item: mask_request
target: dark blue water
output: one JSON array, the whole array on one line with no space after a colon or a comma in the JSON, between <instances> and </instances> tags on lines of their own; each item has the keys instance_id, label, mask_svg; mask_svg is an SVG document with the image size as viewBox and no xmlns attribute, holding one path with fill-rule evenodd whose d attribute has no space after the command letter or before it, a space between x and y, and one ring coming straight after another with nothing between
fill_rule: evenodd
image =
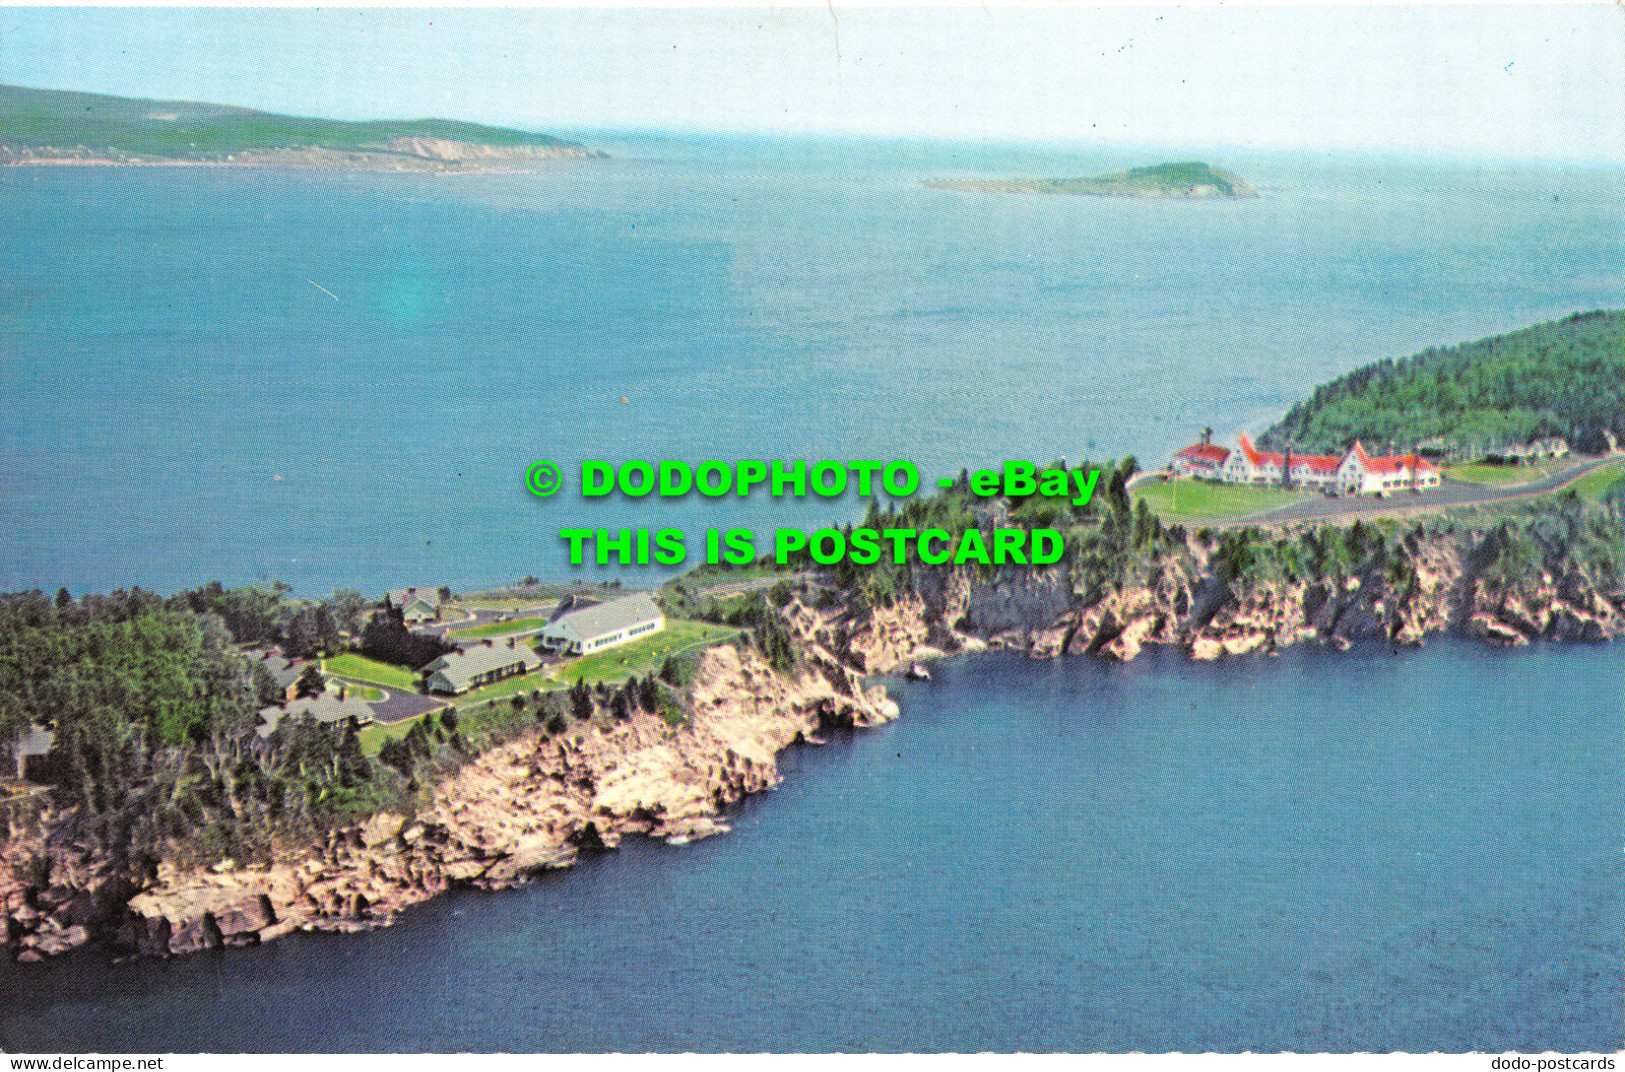
<instances>
[{"instance_id":1,"label":"dark blue water","mask_svg":"<svg viewBox=\"0 0 1625 1072\"><path fill-rule=\"evenodd\" d=\"M698 546L704 527L851 520L862 505L688 502L661 508L528 497L521 476L532 461L551 457L573 472L581 458L910 458L935 475L1008 457L1164 456L1207 424L1222 434L1268 422L1317 383L1358 363L1625 301L1625 177L1617 171L1527 171L1227 158L1266 195L1239 203L1146 204L1106 199L960 194L921 188L920 177L960 174L1079 174L1148 161L1142 156L874 143L606 142L619 160L535 175L417 176L75 168L0 169L0 588L155 589L282 579L309 596L339 587L474 586L563 571L560 526L676 525Z\"/></svg>"},{"instance_id":2,"label":"dark blue water","mask_svg":"<svg viewBox=\"0 0 1625 1072\"><path fill-rule=\"evenodd\" d=\"M946 663L933 682L896 686L906 714L895 725L788 754L784 786L739 808L732 833L685 848L635 845L515 892L451 896L414 911L392 930L361 936L297 935L260 949L110 966L91 953L44 966L0 968L0 1047L16 1050L1109 1050L1618 1050L1625 1041L1625 821L1622 817L1625 663L1614 648L1548 647L1511 655L1446 641L1418 651L1305 652L1203 665L1155 655L1124 667L1080 659L1045 665L999 656Z\"/></svg>"}]
</instances>

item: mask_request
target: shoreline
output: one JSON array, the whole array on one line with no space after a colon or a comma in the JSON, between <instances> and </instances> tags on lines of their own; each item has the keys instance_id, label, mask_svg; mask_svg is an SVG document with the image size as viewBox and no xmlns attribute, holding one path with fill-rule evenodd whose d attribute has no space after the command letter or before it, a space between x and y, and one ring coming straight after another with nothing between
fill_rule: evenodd
<instances>
[{"instance_id":1,"label":"shoreline","mask_svg":"<svg viewBox=\"0 0 1625 1072\"><path fill-rule=\"evenodd\" d=\"M1390 647L1421 646L1428 634L1445 633L1500 647L1524 647L1537 640L1605 642L1625 632L1625 623L1610 603L1589 611L1523 602L1458 619L1438 612L1438 603L1458 582L1443 562L1423 606L1402 620L1337 614L1329 632L1303 617L1305 589L1280 589L1216 615L1195 630L1167 627L1167 594L1136 588L1054 616L1042 613L1045 580L1028 573L1013 585L980 585L959 570L941 571L936 607L917 595L869 612L818 611L792 599L782 619L805 648L803 668L778 673L756 652L725 645L707 650L681 727L643 713L621 723L585 722L551 735L537 727L472 757L411 816L382 812L259 865L222 864L186 871L165 862L143 883L89 856L65 862L65 878L47 890L29 889L8 870L0 885L6 945L16 963L39 961L95 943L116 956L168 956L268 942L297 930L356 932L391 926L410 908L456 888L507 889L639 834L680 846L728 831L727 808L780 783L779 758L793 744L819 743L819 733L880 725L902 714L875 676L914 676L915 663L1002 650L1038 661L1076 654L1129 662L1150 643L1197 661L1267 653L1302 642L1340 651L1379 641ZM946 626L945 614L987 613L1016 606L1024 623L986 633ZM30 839L13 839L0 862L14 865L26 858ZM1384 597L1357 584L1344 589L1353 607ZM61 815L39 819L40 833Z\"/></svg>"},{"instance_id":2,"label":"shoreline","mask_svg":"<svg viewBox=\"0 0 1625 1072\"><path fill-rule=\"evenodd\" d=\"M455 888L503 889L522 884L537 873L571 866L581 854L613 849L634 833L682 845L728 831L727 807L780 783L778 760L784 749L835 729L861 729L894 720L900 712L881 687L867 687L846 667L824 662L789 677L775 673L760 656L725 645L708 652L695 686L687 722L673 728L657 715L641 714L621 722L585 722L550 735L537 726L472 758L412 816L381 812L360 824L335 828L317 843L286 851L269 863L241 867L231 861L185 872L162 862L150 882L140 883L88 854L60 869L83 880L30 890L10 872L0 872L0 905L13 958L20 963L40 961L95 942L117 955L168 956L272 941L296 930L355 932L392 925L404 910ZM25 861L44 837L9 844L0 861L11 865ZM45 815L37 823L42 836L57 816Z\"/></svg>"},{"instance_id":3,"label":"shoreline","mask_svg":"<svg viewBox=\"0 0 1625 1072\"><path fill-rule=\"evenodd\" d=\"M1542 641L1594 643L1625 636L1625 596L1609 566L1586 557L1525 559L1505 526L1458 531L1454 525L1390 532L1351 527L1346 535L1253 536L1172 528L1119 544L1116 556L1037 567L920 566L882 598L860 580L846 587L792 590L773 615L778 661L737 640L707 649L670 720L651 712L618 719L597 709L523 728L516 737L478 751L459 746L455 762L411 784L412 804L332 827L322 822L312 843L294 833L206 868L174 864L193 844L181 833L154 845L141 864L84 845L72 832L94 815L44 810L20 816L0 854L0 936L18 961L38 961L98 940L116 951L161 956L272 940L296 929L354 931L389 925L403 909L456 887L505 888L638 833L682 844L727 831L727 807L778 783L781 752L831 729L878 725L899 717L898 706L872 678L951 654L1007 649L1039 661L1073 654L1129 662L1151 644L1197 661L1270 653L1301 643L1343 650L1362 642L1413 647L1442 632L1509 649Z\"/></svg>"},{"instance_id":4,"label":"shoreline","mask_svg":"<svg viewBox=\"0 0 1625 1072\"><path fill-rule=\"evenodd\" d=\"M192 159L178 158L132 159L96 154L76 155L70 150L47 150L17 149L0 144L0 168L56 167L222 169L303 172L349 172L391 174L507 174L536 172L584 162L613 159L603 151L584 147L535 149L531 151L489 150L474 145L466 155L456 148L435 150L422 154L385 150L333 150L317 148L294 148L245 152L234 159Z\"/></svg>"}]
</instances>

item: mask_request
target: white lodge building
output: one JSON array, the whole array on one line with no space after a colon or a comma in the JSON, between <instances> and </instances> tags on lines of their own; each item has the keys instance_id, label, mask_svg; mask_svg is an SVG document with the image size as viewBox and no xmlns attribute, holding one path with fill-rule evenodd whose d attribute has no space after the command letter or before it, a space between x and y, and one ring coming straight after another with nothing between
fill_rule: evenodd
<instances>
[{"instance_id":1,"label":"white lodge building","mask_svg":"<svg viewBox=\"0 0 1625 1072\"><path fill-rule=\"evenodd\" d=\"M1300 488L1335 491L1347 494L1384 493L1400 490L1420 491L1440 485L1439 468L1414 453L1372 458L1358 441L1342 456L1283 453L1258 450L1243 433L1235 450L1212 446L1205 435L1202 441L1177 452L1168 468L1173 476L1192 476L1226 483L1265 486L1287 485Z\"/></svg>"},{"instance_id":2,"label":"white lodge building","mask_svg":"<svg viewBox=\"0 0 1625 1072\"><path fill-rule=\"evenodd\" d=\"M540 634L542 648L565 655L582 655L612 647L655 633L664 628L665 620L663 613L648 595L640 593L565 614L545 627Z\"/></svg>"}]
</instances>

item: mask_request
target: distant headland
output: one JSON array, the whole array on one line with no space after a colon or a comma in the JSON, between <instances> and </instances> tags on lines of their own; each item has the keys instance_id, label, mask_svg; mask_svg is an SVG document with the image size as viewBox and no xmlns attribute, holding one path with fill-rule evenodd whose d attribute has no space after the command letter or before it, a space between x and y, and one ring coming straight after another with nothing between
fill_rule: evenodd
<instances>
[{"instance_id":1,"label":"distant headland","mask_svg":"<svg viewBox=\"0 0 1625 1072\"><path fill-rule=\"evenodd\" d=\"M602 152L550 136L443 119L350 122L289 116L209 103L148 100L0 85L0 165L88 164L147 166L198 165L343 170L444 172L519 169L545 163L605 157Z\"/></svg>"},{"instance_id":2,"label":"distant headland","mask_svg":"<svg viewBox=\"0 0 1625 1072\"><path fill-rule=\"evenodd\" d=\"M1257 197L1256 192L1237 175L1201 162L1178 162L1136 168L1098 176L1075 178L1016 178L983 180L963 179L933 179L924 181L925 186L935 189L972 192L1058 194L1122 197L1192 199L1234 199Z\"/></svg>"}]
</instances>

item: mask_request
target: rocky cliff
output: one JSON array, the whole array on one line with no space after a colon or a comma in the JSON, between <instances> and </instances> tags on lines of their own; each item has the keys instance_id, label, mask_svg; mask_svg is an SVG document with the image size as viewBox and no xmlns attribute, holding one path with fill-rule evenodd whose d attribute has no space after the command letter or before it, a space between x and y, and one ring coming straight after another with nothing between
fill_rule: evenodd
<instances>
[{"instance_id":1,"label":"rocky cliff","mask_svg":"<svg viewBox=\"0 0 1625 1072\"><path fill-rule=\"evenodd\" d=\"M1005 569L989 580L973 567L932 571L917 576L913 594L886 608L816 613L793 604L789 616L800 638L870 672L891 670L908 661L985 646L1023 650L1036 658L1090 654L1121 660L1133 659L1147 644L1176 646L1198 660L1237 656L1311 641L1342 648L1357 640L1418 645L1430 633L1453 632L1500 645L1523 645L1535 640L1597 642L1625 633L1625 592L1584 568L1528 568L1510 582L1489 580L1485 569L1494 559L1494 538L1449 537L1413 541L1369 567L1317 578L1222 579L1211 549L1192 538L1183 553L1140 565L1139 577L1090 596L1072 586L1064 569Z\"/></svg>"},{"instance_id":2,"label":"rocky cliff","mask_svg":"<svg viewBox=\"0 0 1625 1072\"><path fill-rule=\"evenodd\" d=\"M1239 566L1222 545L1192 536L1131 561L1118 583L1084 588L1070 568L984 570L942 567L920 571L905 595L877 606L852 594L814 607L794 598L780 611L803 664L793 673L776 672L756 653L727 646L708 651L686 696L687 720L676 727L655 716L574 724L558 735L534 731L475 758L412 815L381 814L256 867L224 861L205 872L103 859L87 848L80 815L44 811L0 850L0 896L5 942L21 961L39 960L102 937L115 950L160 956L265 941L299 928L348 930L387 925L404 909L454 887L503 888L639 833L680 843L725 831L728 805L779 782L777 756L786 746L833 728L863 727L895 718L897 706L863 676L908 668L915 660L991 647L1023 650L1036 659L1085 654L1128 661L1150 643L1178 647L1197 660L1241 656L1311 641L1341 648L1359 640L1418 645L1431 633L1450 631L1500 645L1612 639L1625 630L1625 592L1610 583L1611 571L1560 556L1510 565L1505 532L1398 538L1358 569L1340 566L1282 572Z\"/></svg>"},{"instance_id":3,"label":"rocky cliff","mask_svg":"<svg viewBox=\"0 0 1625 1072\"><path fill-rule=\"evenodd\" d=\"M389 924L404 909L458 885L492 889L513 886L540 870L569 866L580 853L612 848L631 833L682 843L725 831L727 806L780 781L776 757L786 746L832 728L870 726L896 717L897 709L880 688L864 688L853 669L830 657L813 655L805 671L777 674L756 654L726 646L707 652L689 692L689 718L677 727L651 714L602 724L579 723L557 736L535 731L477 757L413 816L379 814L361 826L333 830L320 845L289 852L265 867L239 867L227 860L206 871L181 872L162 862L146 873L94 856L74 843L75 815L43 812L0 852L0 906L4 911L4 940L21 962L43 959L101 937L116 951L160 956L271 940L296 929L356 930Z\"/></svg>"}]
</instances>

